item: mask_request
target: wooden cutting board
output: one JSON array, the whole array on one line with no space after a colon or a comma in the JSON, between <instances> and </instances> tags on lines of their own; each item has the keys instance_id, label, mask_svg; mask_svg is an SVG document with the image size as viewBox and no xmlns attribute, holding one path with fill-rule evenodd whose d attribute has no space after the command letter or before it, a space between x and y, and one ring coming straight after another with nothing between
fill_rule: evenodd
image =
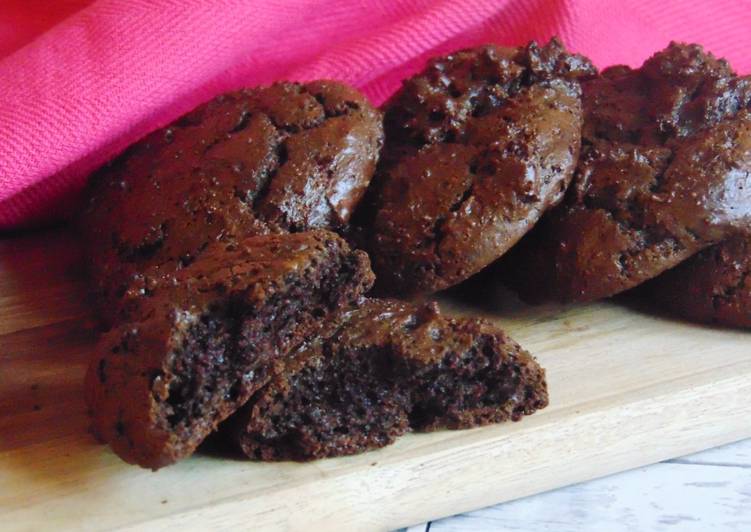
<instances>
[{"instance_id":1,"label":"wooden cutting board","mask_svg":"<svg viewBox=\"0 0 751 532\"><path fill-rule=\"evenodd\" d=\"M224 529L385 530L461 512L639 466L751 436L751 333L686 324L625 303L608 302L568 307L526 307L494 286L441 302L451 312L484 315L499 324L536 355L548 372L552 406L522 421L466 431L450 431L404 437L391 447L364 455L305 463L258 464L220 456L199 455L155 473L125 464L89 435L80 385L94 339L93 320L86 306L76 243L67 232L58 231L0 239L0 528L21 530L141 528L158 529Z\"/></svg>"}]
</instances>

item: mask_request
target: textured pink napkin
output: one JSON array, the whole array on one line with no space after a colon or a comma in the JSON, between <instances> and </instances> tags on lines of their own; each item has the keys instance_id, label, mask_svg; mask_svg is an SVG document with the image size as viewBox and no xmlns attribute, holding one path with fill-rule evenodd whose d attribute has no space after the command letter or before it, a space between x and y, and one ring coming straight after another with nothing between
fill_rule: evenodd
<instances>
[{"instance_id":1,"label":"textured pink napkin","mask_svg":"<svg viewBox=\"0 0 751 532\"><path fill-rule=\"evenodd\" d=\"M36 223L69 213L88 173L140 137L222 91L285 79L334 78L359 86L377 104L397 88L401 79L421 67L427 56L485 42L517 45L558 35L570 49L589 55L599 67L621 62L635 66L671 40L697 41L716 54L727 58L740 73L751 71L751 0L614 0L420 0L416 1L338 0L293 0L270 2L261 0L5 0L0 19L0 230Z\"/></svg>"}]
</instances>

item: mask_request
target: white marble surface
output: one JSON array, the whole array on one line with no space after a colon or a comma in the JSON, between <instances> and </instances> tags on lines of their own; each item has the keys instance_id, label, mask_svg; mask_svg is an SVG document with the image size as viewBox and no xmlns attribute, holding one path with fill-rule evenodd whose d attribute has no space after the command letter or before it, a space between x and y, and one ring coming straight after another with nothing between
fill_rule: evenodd
<instances>
[{"instance_id":1,"label":"white marble surface","mask_svg":"<svg viewBox=\"0 0 751 532\"><path fill-rule=\"evenodd\" d=\"M700 532L715 531L751 532L751 439L703 452L522 499L412 527L407 532L473 532L482 531L629 532L661 531Z\"/></svg>"}]
</instances>

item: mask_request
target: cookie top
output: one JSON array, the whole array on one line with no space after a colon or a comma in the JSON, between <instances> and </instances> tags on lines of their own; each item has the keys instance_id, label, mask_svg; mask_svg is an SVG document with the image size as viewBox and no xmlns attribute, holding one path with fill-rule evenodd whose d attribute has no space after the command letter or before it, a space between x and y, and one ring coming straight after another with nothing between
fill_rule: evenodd
<instances>
[{"instance_id":1,"label":"cookie top","mask_svg":"<svg viewBox=\"0 0 751 532\"><path fill-rule=\"evenodd\" d=\"M594 68L585 58L567 53L555 39L540 49L534 42L523 48L484 47L462 51L431 60L421 73L405 81L403 86L384 106L385 145L377 175L367 197L363 218L369 226L369 246L380 291L397 294L432 292L459 283L499 257L533 226L543 212L562 198L578 158L581 127L580 78L594 75Z\"/></svg>"},{"instance_id":2,"label":"cookie top","mask_svg":"<svg viewBox=\"0 0 751 532\"><path fill-rule=\"evenodd\" d=\"M491 335L524 361L531 356L502 331L485 320L477 318L455 319L444 315L436 302L417 304L391 299L367 298L351 309L344 309L336 319L325 324L313 342L298 349L298 353L290 363L290 367L305 361L310 356L315 356L322 343L339 346L354 350L387 347L398 352L399 356L417 365L428 365L441 362L454 354L470 351L478 335Z\"/></svg>"},{"instance_id":3,"label":"cookie top","mask_svg":"<svg viewBox=\"0 0 751 532\"><path fill-rule=\"evenodd\" d=\"M192 263L211 242L231 243L249 235L323 228L340 229L346 226L374 171L382 141L381 116L358 91L338 83L321 81L305 84L279 83L267 88L250 89L222 95L137 143L94 177L89 203L80 223L87 241L95 289L115 301L127 287L136 284L147 290L160 278Z\"/></svg>"},{"instance_id":4,"label":"cookie top","mask_svg":"<svg viewBox=\"0 0 751 532\"><path fill-rule=\"evenodd\" d=\"M656 301L663 307L681 316L697 321L738 327L751 328L751 236L737 236L705 250L684 262L677 267L666 272L644 286L644 294Z\"/></svg>"},{"instance_id":5,"label":"cookie top","mask_svg":"<svg viewBox=\"0 0 751 532\"><path fill-rule=\"evenodd\" d=\"M155 469L191 454L201 441L251 396L278 368L289 350L304 340L329 313L351 304L372 286L374 278L364 251L352 251L343 239L326 230L294 234L253 236L231 244L213 242L197 260L174 276L174 285L161 284L150 298L140 298L136 321L121 324L102 337L86 374L86 400L92 414L94 432L126 461Z\"/></svg>"},{"instance_id":6,"label":"cookie top","mask_svg":"<svg viewBox=\"0 0 751 532\"><path fill-rule=\"evenodd\" d=\"M302 346L289 364L253 397L229 423L229 433L238 439L241 448L251 458L271 460L289 459L302 460L355 453L389 444L406 431L445 428L463 428L521 418L548 404L544 372L532 356L502 332L483 320L468 318L451 319L442 315L435 303L421 306L398 301L370 299L334 318L318 338Z\"/></svg>"},{"instance_id":7,"label":"cookie top","mask_svg":"<svg viewBox=\"0 0 751 532\"><path fill-rule=\"evenodd\" d=\"M573 183L565 199L523 243L511 259L520 273L516 284L525 300L554 299L566 301L585 301L611 296L653 278L704 248L724 239L728 234L751 223L751 117L751 78L738 78L725 61L714 58L697 45L673 44L649 58L639 70L621 66L606 69L599 77L583 82L584 125L582 151Z\"/></svg>"}]
</instances>

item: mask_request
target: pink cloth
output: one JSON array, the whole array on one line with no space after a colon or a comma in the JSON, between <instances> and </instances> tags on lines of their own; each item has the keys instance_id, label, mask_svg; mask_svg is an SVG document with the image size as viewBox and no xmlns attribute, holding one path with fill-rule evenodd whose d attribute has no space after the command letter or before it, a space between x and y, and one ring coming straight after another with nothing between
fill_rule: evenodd
<instances>
[{"instance_id":1,"label":"pink cloth","mask_svg":"<svg viewBox=\"0 0 751 532\"><path fill-rule=\"evenodd\" d=\"M334 78L358 86L377 104L397 88L401 79L418 69L430 55L485 42L517 45L558 35L570 49L589 55L599 67L621 62L635 66L673 40L698 42L719 56L725 56L741 74L751 71L751 0L486 0L292 0L271 2L259 0L5 0L0 17L0 229L19 227L61 216L75 207L74 197L91 171L140 137L222 91L285 79Z\"/></svg>"}]
</instances>

